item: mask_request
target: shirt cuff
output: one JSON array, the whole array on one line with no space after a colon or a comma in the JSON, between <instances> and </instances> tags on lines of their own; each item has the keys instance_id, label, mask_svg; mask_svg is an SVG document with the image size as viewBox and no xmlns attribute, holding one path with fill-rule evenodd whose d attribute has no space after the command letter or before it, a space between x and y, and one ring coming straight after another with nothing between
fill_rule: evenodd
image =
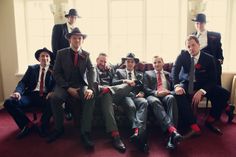
<instances>
[{"instance_id":1,"label":"shirt cuff","mask_svg":"<svg viewBox=\"0 0 236 157\"><path fill-rule=\"evenodd\" d=\"M204 95L207 93L204 89L200 89L201 93L202 91Z\"/></svg>"}]
</instances>

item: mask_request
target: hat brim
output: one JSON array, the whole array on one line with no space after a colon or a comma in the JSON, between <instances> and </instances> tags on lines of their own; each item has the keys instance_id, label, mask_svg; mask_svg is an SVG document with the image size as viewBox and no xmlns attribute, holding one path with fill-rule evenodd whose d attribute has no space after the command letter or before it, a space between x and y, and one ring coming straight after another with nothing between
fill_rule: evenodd
<instances>
[{"instance_id":1,"label":"hat brim","mask_svg":"<svg viewBox=\"0 0 236 157\"><path fill-rule=\"evenodd\" d=\"M80 18L82 17L78 15L74 15L66 14L65 17L68 18L70 16L77 16L75 17Z\"/></svg>"},{"instance_id":2,"label":"hat brim","mask_svg":"<svg viewBox=\"0 0 236 157\"><path fill-rule=\"evenodd\" d=\"M206 23L208 21L203 21L195 19L192 19L193 23L194 22Z\"/></svg>"},{"instance_id":3,"label":"hat brim","mask_svg":"<svg viewBox=\"0 0 236 157\"><path fill-rule=\"evenodd\" d=\"M131 59L135 61L135 63L139 63L139 59L137 58L125 57L127 58L122 58L122 62L127 61L125 60Z\"/></svg>"},{"instance_id":4,"label":"hat brim","mask_svg":"<svg viewBox=\"0 0 236 157\"><path fill-rule=\"evenodd\" d=\"M86 34L78 33L69 33L65 35L66 39L69 40L72 35L81 36L82 36L84 40L87 36Z\"/></svg>"},{"instance_id":5,"label":"hat brim","mask_svg":"<svg viewBox=\"0 0 236 157\"><path fill-rule=\"evenodd\" d=\"M35 56L36 60L40 61L39 60L39 57L42 52L45 52L49 54L52 61L54 56L52 52L46 49L40 49L35 52Z\"/></svg>"}]
</instances>

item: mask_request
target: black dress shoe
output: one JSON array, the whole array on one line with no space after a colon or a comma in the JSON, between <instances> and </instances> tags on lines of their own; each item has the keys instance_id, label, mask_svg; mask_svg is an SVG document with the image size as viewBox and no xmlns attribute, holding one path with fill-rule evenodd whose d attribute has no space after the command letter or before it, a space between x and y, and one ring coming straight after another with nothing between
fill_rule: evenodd
<instances>
[{"instance_id":1,"label":"black dress shoe","mask_svg":"<svg viewBox=\"0 0 236 157\"><path fill-rule=\"evenodd\" d=\"M54 131L48 136L47 143L51 143L58 139L60 137L64 134L64 129L60 129L62 130L56 130Z\"/></svg>"},{"instance_id":2,"label":"black dress shoe","mask_svg":"<svg viewBox=\"0 0 236 157\"><path fill-rule=\"evenodd\" d=\"M177 145L178 144L183 140L183 136L178 133L179 132L174 131L170 136L168 141L167 144L166 148L169 149L175 149Z\"/></svg>"},{"instance_id":3,"label":"black dress shoe","mask_svg":"<svg viewBox=\"0 0 236 157\"><path fill-rule=\"evenodd\" d=\"M32 128L25 126L26 127L22 127L24 128L18 133L16 137L17 139L21 139L27 136L32 130Z\"/></svg>"},{"instance_id":4,"label":"black dress shoe","mask_svg":"<svg viewBox=\"0 0 236 157\"><path fill-rule=\"evenodd\" d=\"M72 119L72 114L69 112L65 112L65 118L67 121L71 121Z\"/></svg>"},{"instance_id":5,"label":"black dress shoe","mask_svg":"<svg viewBox=\"0 0 236 157\"><path fill-rule=\"evenodd\" d=\"M130 136L130 141L131 143L135 143L138 139L138 134L132 134L134 135Z\"/></svg>"},{"instance_id":6,"label":"black dress shoe","mask_svg":"<svg viewBox=\"0 0 236 157\"><path fill-rule=\"evenodd\" d=\"M114 148L123 153L126 151L126 148L120 137L121 136L114 136L116 137L112 137L112 143Z\"/></svg>"},{"instance_id":7,"label":"black dress shoe","mask_svg":"<svg viewBox=\"0 0 236 157\"><path fill-rule=\"evenodd\" d=\"M81 139L83 143L83 145L84 145L86 149L94 149L94 142L92 141L90 133L83 133L85 134L81 134Z\"/></svg>"},{"instance_id":8,"label":"black dress shoe","mask_svg":"<svg viewBox=\"0 0 236 157\"><path fill-rule=\"evenodd\" d=\"M192 130L190 131L182 137L184 138L182 139L185 139L193 137L197 137L201 135L201 131L195 132L197 131Z\"/></svg>"},{"instance_id":9,"label":"black dress shoe","mask_svg":"<svg viewBox=\"0 0 236 157\"><path fill-rule=\"evenodd\" d=\"M228 123L231 123L234 117L234 114L235 106L231 105L228 107L230 107L229 111L226 111L226 113L228 116Z\"/></svg>"},{"instance_id":10,"label":"black dress shoe","mask_svg":"<svg viewBox=\"0 0 236 157\"><path fill-rule=\"evenodd\" d=\"M205 122L205 126L210 130L218 135L223 135L222 131L211 123L207 122Z\"/></svg>"},{"instance_id":11,"label":"black dress shoe","mask_svg":"<svg viewBox=\"0 0 236 157\"><path fill-rule=\"evenodd\" d=\"M36 130L38 133L40 137L46 137L50 134L49 133L46 128L41 125L42 126L36 126Z\"/></svg>"}]
</instances>

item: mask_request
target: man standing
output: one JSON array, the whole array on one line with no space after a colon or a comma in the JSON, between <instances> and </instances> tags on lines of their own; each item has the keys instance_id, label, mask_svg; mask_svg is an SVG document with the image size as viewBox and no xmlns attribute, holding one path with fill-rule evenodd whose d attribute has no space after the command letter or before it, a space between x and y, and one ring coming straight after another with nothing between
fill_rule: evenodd
<instances>
[{"instance_id":1,"label":"man standing","mask_svg":"<svg viewBox=\"0 0 236 157\"><path fill-rule=\"evenodd\" d=\"M51 58L53 57L53 53L46 48L36 50L35 54L35 58L41 63L35 65L29 66L26 72L21 80L18 84L15 90L12 94L10 98L5 101L4 106L9 113L13 118L18 126L21 130L17 137L18 138L22 138L28 135L32 130L34 124L24 113L22 109L32 106L38 106L42 107L43 111L40 122L38 125L38 129L41 136L46 136L47 130L47 125L49 121L52 114L50 105L49 100L52 90L54 87L55 83L52 76L52 71L49 66Z\"/></svg>"},{"instance_id":2,"label":"man standing","mask_svg":"<svg viewBox=\"0 0 236 157\"><path fill-rule=\"evenodd\" d=\"M226 90L216 84L216 71L214 59L211 55L200 51L200 44L197 37L193 35L189 35L187 39L185 45L187 50L182 50L180 55L177 58L173 70L173 78L176 96L177 101L180 115L187 123L191 125L192 131L189 135L190 137L201 130L195 125L196 121L196 117L193 116L193 112L191 108L191 104L194 106L198 105L204 95L211 101L212 107L208 116L205 123L205 126L215 133L221 135L222 133L218 128L213 125L215 121L220 119L221 113L225 108L230 120L233 115L233 106L226 105L230 95L230 93Z\"/></svg>"},{"instance_id":3,"label":"man standing","mask_svg":"<svg viewBox=\"0 0 236 157\"><path fill-rule=\"evenodd\" d=\"M222 46L221 41L221 34L217 32L215 32L207 31L205 27L206 23L206 18L205 14L200 13L196 15L196 17L191 20L195 22L195 23L196 32L193 33L193 35L197 36L198 39L200 43L200 50L211 55L214 57L216 66L216 84L221 86L221 82L222 66L224 58L223 55L223 51L221 47Z\"/></svg>"},{"instance_id":4,"label":"man standing","mask_svg":"<svg viewBox=\"0 0 236 157\"><path fill-rule=\"evenodd\" d=\"M93 148L94 144L90 137L91 127L93 117L94 99L94 94L95 90L94 86L95 78L95 72L89 56L89 53L83 50L81 46L86 36L85 34L82 34L78 28L74 28L70 34L69 32L66 36L70 43L70 47L58 51L58 52L54 67L54 74L56 85L51 101L52 109L53 114L55 123L55 130L52 134L48 139L48 142L52 142L58 138L64 133L63 122L63 109L62 105L65 101L69 99L74 99L78 101L72 101L77 104L71 104L72 106L80 104L80 101L82 101L82 106L83 110L81 118L81 137L82 141L86 148Z\"/></svg>"},{"instance_id":5,"label":"man standing","mask_svg":"<svg viewBox=\"0 0 236 157\"><path fill-rule=\"evenodd\" d=\"M133 133L133 134L130 138L131 142L135 142L135 143L142 151L147 152L149 148L148 147L146 133L147 110L148 105L147 101L144 97L143 86L143 84L137 84L131 92L122 101L127 112L128 117L132 125ZM125 61L126 68L124 69L117 69L115 75L113 79L113 85L116 85L126 83L135 85L135 81L142 81L143 77L142 73L135 70L135 66L139 61L139 59L134 57L136 56L132 53L128 53L127 57L122 59L123 60Z\"/></svg>"},{"instance_id":6,"label":"man standing","mask_svg":"<svg viewBox=\"0 0 236 157\"><path fill-rule=\"evenodd\" d=\"M144 90L147 97L148 104L152 106L151 107L155 116L161 127L164 132L168 131L170 136L166 147L169 149L174 149L177 145L182 139L183 138L177 131L176 126L177 128L178 116L178 110L176 101L173 95L170 94L171 87L170 74L169 72L165 71L163 71L164 62L162 58L158 56L154 56L153 60L153 64L154 70L148 71L145 72L144 77Z\"/></svg>"}]
</instances>

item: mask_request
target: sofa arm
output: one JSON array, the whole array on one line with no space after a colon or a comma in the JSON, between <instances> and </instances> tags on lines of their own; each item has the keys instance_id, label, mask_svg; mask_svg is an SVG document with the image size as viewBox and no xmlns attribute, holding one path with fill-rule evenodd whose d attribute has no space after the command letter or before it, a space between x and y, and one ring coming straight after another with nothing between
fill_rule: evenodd
<instances>
[{"instance_id":1,"label":"sofa arm","mask_svg":"<svg viewBox=\"0 0 236 157\"><path fill-rule=\"evenodd\" d=\"M235 105L236 103L236 75L234 75L232 83L231 94L231 98L230 96L231 100L230 98L230 103ZM236 114L236 111L235 112Z\"/></svg>"}]
</instances>

